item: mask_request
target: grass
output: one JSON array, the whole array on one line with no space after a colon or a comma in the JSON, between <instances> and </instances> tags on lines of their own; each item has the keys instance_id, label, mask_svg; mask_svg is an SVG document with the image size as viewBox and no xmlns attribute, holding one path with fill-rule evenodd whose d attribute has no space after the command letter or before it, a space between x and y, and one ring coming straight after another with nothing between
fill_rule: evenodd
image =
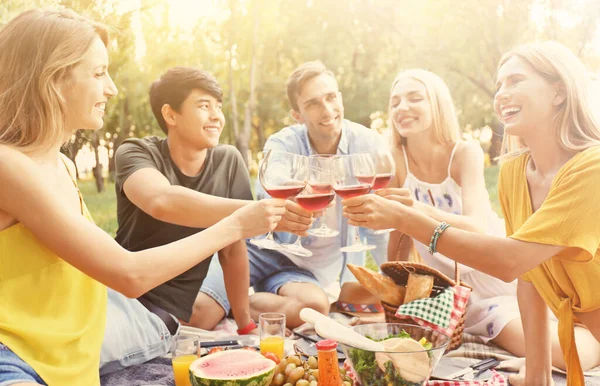
<instances>
[{"instance_id":1,"label":"grass","mask_svg":"<svg viewBox=\"0 0 600 386\"><path fill-rule=\"evenodd\" d=\"M94 179L86 179L79 181L79 186L89 210L98 226L114 237L117 229L117 215L116 198L114 184L105 179L105 191L101 193L97 193ZM500 206L498 200L497 182L499 166L492 166L484 170L486 185L489 194L493 209L501 215Z\"/></svg>"},{"instance_id":2,"label":"grass","mask_svg":"<svg viewBox=\"0 0 600 386\"><path fill-rule=\"evenodd\" d=\"M88 208L96 224L97 225L108 233L113 237L115 236L117 228L117 209L115 189L114 183L110 182L105 178L105 191L101 193L97 192L95 181L92 179L85 179L78 182L79 187Z\"/></svg>"}]
</instances>

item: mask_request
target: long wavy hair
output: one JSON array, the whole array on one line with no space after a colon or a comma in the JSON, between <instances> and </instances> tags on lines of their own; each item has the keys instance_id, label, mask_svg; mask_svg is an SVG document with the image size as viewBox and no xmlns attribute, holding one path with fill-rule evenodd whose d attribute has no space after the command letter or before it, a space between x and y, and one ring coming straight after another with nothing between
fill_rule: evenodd
<instances>
[{"instance_id":1,"label":"long wavy hair","mask_svg":"<svg viewBox=\"0 0 600 386\"><path fill-rule=\"evenodd\" d=\"M556 140L562 148L568 151L578 152L596 145L600 145L600 123L592 112L590 105L589 89L591 81L587 75L586 69L580 59L567 47L555 41L546 41L521 45L503 55L498 66L498 70L511 58L516 57L528 63L534 70L538 74L550 83L557 84L565 91L565 100L559 107L554 119ZM519 137L504 133L501 155L501 159L512 158L528 151L525 142Z\"/></svg>"},{"instance_id":2,"label":"long wavy hair","mask_svg":"<svg viewBox=\"0 0 600 386\"><path fill-rule=\"evenodd\" d=\"M23 152L34 153L46 150L63 142L65 138L65 113L67 109L61 90L68 86L68 80L72 68L80 62L96 37L100 38L108 46L108 29L103 25L68 10L53 10L33 9L22 13L10 21L0 29L0 143L18 148Z\"/></svg>"}]
</instances>

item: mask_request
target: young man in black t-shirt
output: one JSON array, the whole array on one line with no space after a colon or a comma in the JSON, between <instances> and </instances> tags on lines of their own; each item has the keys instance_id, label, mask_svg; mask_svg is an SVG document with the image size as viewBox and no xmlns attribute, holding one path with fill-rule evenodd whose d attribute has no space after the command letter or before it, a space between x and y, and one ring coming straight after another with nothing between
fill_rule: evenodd
<instances>
[{"instance_id":1,"label":"young man in black t-shirt","mask_svg":"<svg viewBox=\"0 0 600 386\"><path fill-rule=\"evenodd\" d=\"M206 72L191 67L177 67L169 70L151 85L150 102L154 115L167 138L153 137L127 140L118 148L116 156L116 186L118 219L119 227L115 239L126 249L134 251L166 244L201 231L229 215L252 199L249 176L241 155L234 146L218 144L225 122L222 107L222 92L215 78ZM179 276L149 291L142 298L186 322L190 320L194 304L212 257L207 255L206 260ZM220 261L224 266L224 279L229 295L235 299L234 316L240 330L252 325L248 303L249 280L247 251L243 239L218 252Z\"/></svg>"},{"instance_id":2,"label":"young man in black t-shirt","mask_svg":"<svg viewBox=\"0 0 600 386\"><path fill-rule=\"evenodd\" d=\"M177 67L169 70L151 85L150 98L152 110L166 138L153 137L126 140L116 151L116 186L118 221L117 241L128 250L137 251L171 243L209 227L251 202L252 198L248 173L240 153L232 146L218 144L225 122L221 109L222 92L215 78L206 72L191 67ZM211 318L216 310L222 310L217 302L199 290L206 275L212 256L206 256L205 260L177 277L151 290L138 299L128 299L113 291L109 291L106 332L101 354L101 375L154 358L165 353L169 346L169 337L174 335L178 328L177 320L188 322L197 327L203 327L202 323L216 324ZM256 326L250 316L248 299L249 277L248 257L244 240L239 240L218 252L228 296L232 301L232 311L241 335L253 331ZM287 229L292 220L283 220L282 228Z\"/></svg>"}]
</instances>

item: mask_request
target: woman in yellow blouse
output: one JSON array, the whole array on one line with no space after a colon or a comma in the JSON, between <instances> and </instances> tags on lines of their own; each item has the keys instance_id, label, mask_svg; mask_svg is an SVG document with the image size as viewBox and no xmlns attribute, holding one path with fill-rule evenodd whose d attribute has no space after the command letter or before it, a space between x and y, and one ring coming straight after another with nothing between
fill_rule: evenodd
<instances>
[{"instance_id":1,"label":"woman in yellow blouse","mask_svg":"<svg viewBox=\"0 0 600 386\"><path fill-rule=\"evenodd\" d=\"M430 246L430 251L437 251L454 260L509 282L519 277L518 294L525 338L526 364L525 384L532 386L552 385L548 306L558 318L558 334L567 369L567 381L570 386L584 386L582 367L575 342L575 323L581 323L592 335L579 351L586 354L586 368L599 363L600 318L600 205L597 199L600 188L600 124L591 111L587 92L588 82L585 68L570 50L554 41L520 46L504 55L499 66L494 103L496 113L505 126L504 157L507 161L502 166L499 183L500 198L505 218L508 238L498 238L449 227L404 204L408 193L398 189L390 189L344 201L344 213L353 225L382 229L393 227ZM523 379L516 378L515 383L522 383Z\"/></svg>"},{"instance_id":2,"label":"woman in yellow blouse","mask_svg":"<svg viewBox=\"0 0 600 386\"><path fill-rule=\"evenodd\" d=\"M274 228L284 210L282 200L265 200L244 206L205 231L164 246L138 252L130 252L120 247L110 236L94 225L72 178L73 165L58 151L77 129L98 130L102 125L107 100L118 93L108 73L107 33L104 27L70 11L30 10L16 17L0 29L0 385L99 385L99 361L106 317L107 286L134 298L187 270L217 251L238 240L263 233Z\"/></svg>"}]
</instances>

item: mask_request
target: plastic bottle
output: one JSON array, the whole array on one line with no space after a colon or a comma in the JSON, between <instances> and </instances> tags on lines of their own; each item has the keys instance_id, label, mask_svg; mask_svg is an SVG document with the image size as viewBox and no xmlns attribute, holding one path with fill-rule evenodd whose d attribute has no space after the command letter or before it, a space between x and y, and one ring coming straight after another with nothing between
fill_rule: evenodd
<instances>
[{"instance_id":1,"label":"plastic bottle","mask_svg":"<svg viewBox=\"0 0 600 386\"><path fill-rule=\"evenodd\" d=\"M318 351L319 386L340 386L342 383L338 365L337 346L337 342L330 339L326 339L316 343L316 347Z\"/></svg>"}]
</instances>

